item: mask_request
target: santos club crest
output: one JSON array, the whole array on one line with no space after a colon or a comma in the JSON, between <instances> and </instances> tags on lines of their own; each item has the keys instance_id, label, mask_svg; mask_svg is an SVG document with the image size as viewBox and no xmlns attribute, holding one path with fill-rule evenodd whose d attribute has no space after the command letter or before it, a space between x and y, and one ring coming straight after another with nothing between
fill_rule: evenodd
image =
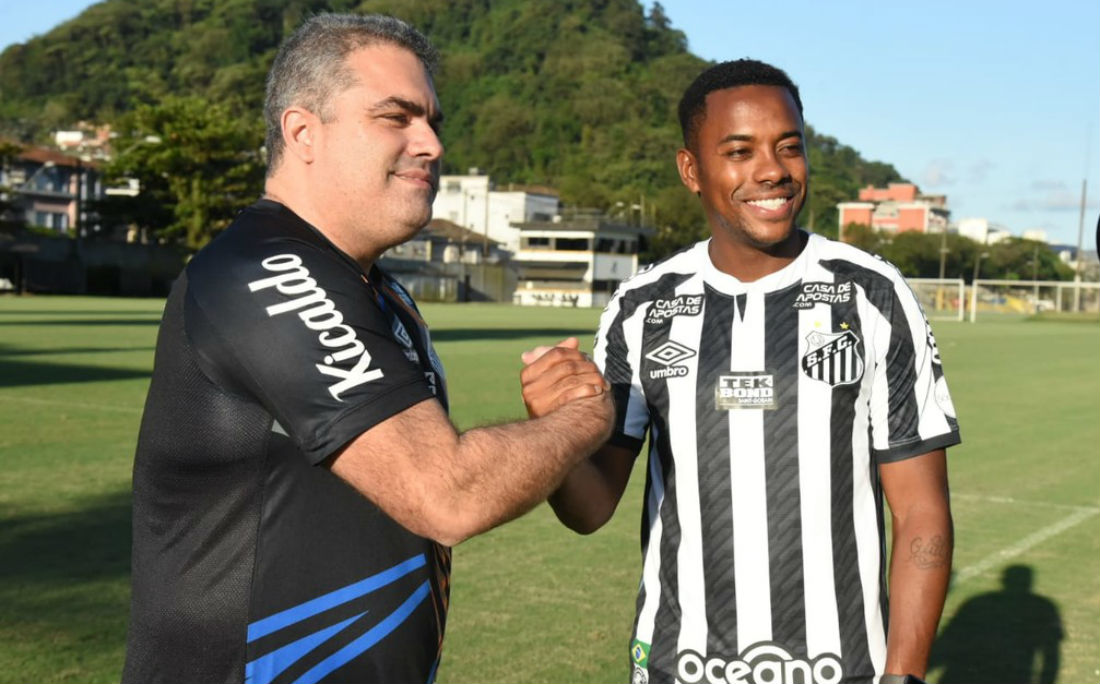
<instances>
[{"instance_id":1,"label":"santos club crest","mask_svg":"<svg viewBox=\"0 0 1100 684\"><path fill-rule=\"evenodd\" d=\"M817 331L811 332L807 337L808 349L801 362L802 369L811 378L825 382L832 386L851 384L856 382L862 377L864 370L864 362L859 352L860 338L851 330L845 330L839 333L824 333Z\"/></svg>"}]
</instances>

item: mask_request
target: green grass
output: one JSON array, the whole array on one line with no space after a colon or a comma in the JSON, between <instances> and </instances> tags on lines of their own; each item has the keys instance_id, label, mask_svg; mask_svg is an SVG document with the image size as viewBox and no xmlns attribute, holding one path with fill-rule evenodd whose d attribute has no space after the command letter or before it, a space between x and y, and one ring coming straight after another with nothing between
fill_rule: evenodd
<instances>
[{"instance_id":1,"label":"green grass","mask_svg":"<svg viewBox=\"0 0 1100 684\"><path fill-rule=\"evenodd\" d=\"M0 682L117 682L122 662L128 597L130 467L153 351L161 301L38 297L0 299ZM941 640L935 652L949 667L933 670L930 681L979 681L1007 649L1038 648L1054 630L1036 607L1045 597L1056 610L1065 635L1059 644L1058 682L1100 681L1100 398L1100 325L1058 320L1025 321L993 319L976 323L936 322L936 331L963 430L964 444L949 451L957 537L956 572L943 623L964 636ZM561 527L546 508L455 548L451 611L440 682L621 682L627 680L626 654L639 569L638 531L642 478L637 471L613 521L591 537L579 537ZM447 368L455 422L462 428L523 415L518 379L521 350L575 334L589 348L597 310L522 309L495 305L425 305L424 310ZM1031 570L1031 597L1009 594L1001 585L1002 570L1015 564ZM1000 672L1002 680L1029 681L1025 672Z\"/></svg>"}]
</instances>

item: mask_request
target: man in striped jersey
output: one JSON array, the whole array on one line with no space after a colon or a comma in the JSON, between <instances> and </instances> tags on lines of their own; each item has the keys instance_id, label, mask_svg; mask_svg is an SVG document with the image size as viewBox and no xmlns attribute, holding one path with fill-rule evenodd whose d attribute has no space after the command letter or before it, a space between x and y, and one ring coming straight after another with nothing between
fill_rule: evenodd
<instances>
[{"instance_id":1,"label":"man in striped jersey","mask_svg":"<svg viewBox=\"0 0 1100 684\"><path fill-rule=\"evenodd\" d=\"M649 453L642 531L643 566L631 652L634 682L795 684L894 681L923 676L947 587L953 543L944 449L959 442L958 428L933 336L916 299L895 267L856 249L797 229L794 223L807 195L808 172L801 104L796 86L778 68L742 59L710 67L687 89L679 107L685 147L676 153L681 179L702 203L713 236L624 281L602 317L594 354L617 399L617 429L609 443L573 471L550 501L562 522L583 534L600 527L614 511L648 431ZM887 571L882 495L892 515L893 549Z\"/></svg>"}]
</instances>

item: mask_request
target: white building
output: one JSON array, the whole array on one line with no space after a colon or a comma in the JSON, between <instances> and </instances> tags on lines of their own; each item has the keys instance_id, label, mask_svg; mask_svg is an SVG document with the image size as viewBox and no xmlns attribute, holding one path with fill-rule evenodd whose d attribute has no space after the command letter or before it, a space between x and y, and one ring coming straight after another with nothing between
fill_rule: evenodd
<instances>
[{"instance_id":1,"label":"white building","mask_svg":"<svg viewBox=\"0 0 1100 684\"><path fill-rule=\"evenodd\" d=\"M440 177L440 186L433 204L433 217L446 220L500 243L506 249L514 252L520 249L520 230L515 224L531 221L548 221L558 213L559 199L553 191L546 188L524 188L494 189L489 176L476 173L476 169L472 169L469 175L445 175Z\"/></svg>"},{"instance_id":2,"label":"white building","mask_svg":"<svg viewBox=\"0 0 1100 684\"><path fill-rule=\"evenodd\" d=\"M970 238L982 244L994 244L1012 237L1011 233L1006 229L991 223L986 218L966 218L958 221L958 234Z\"/></svg>"},{"instance_id":3,"label":"white building","mask_svg":"<svg viewBox=\"0 0 1100 684\"><path fill-rule=\"evenodd\" d=\"M579 214L571 217L556 216L553 220L528 222L522 225L519 250L515 253L512 263L517 272L518 280L512 302L522 305L601 307L607 303L620 282L637 271L641 237L652 233L652 229L612 222L604 216Z\"/></svg>"},{"instance_id":4,"label":"white building","mask_svg":"<svg viewBox=\"0 0 1100 684\"><path fill-rule=\"evenodd\" d=\"M1023 230L1022 237L1025 239L1045 243L1049 243L1048 235L1045 229L1037 228L1032 229Z\"/></svg>"}]
</instances>

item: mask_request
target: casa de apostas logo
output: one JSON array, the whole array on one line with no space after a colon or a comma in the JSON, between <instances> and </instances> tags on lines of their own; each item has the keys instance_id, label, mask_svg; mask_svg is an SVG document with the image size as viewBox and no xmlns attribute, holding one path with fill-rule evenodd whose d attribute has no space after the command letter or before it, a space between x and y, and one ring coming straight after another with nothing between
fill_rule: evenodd
<instances>
[{"instance_id":1,"label":"casa de apostas logo","mask_svg":"<svg viewBox=\"0 0 1100 684\"><path fill-rule=\"evenodd\" d=\"M794 309L808 309L819 303L830 304L847 303L851 300L852 285L851 281L837 283L817 282L804 282L793 304Z\"/></svg>"},{"instance_id":2,"label":"casa de apostas logo","mask_svg":"<svg viewBox=\"0 0 1100 684\"><path fill-rule=\"evenodd\" d=\"M669 321L674 317L681 315L694 316L701 314L704 295L682 295L667 299L655 299L647 311L645 323L652 325L657 325Z\"/></svg>"}]
</instances>

